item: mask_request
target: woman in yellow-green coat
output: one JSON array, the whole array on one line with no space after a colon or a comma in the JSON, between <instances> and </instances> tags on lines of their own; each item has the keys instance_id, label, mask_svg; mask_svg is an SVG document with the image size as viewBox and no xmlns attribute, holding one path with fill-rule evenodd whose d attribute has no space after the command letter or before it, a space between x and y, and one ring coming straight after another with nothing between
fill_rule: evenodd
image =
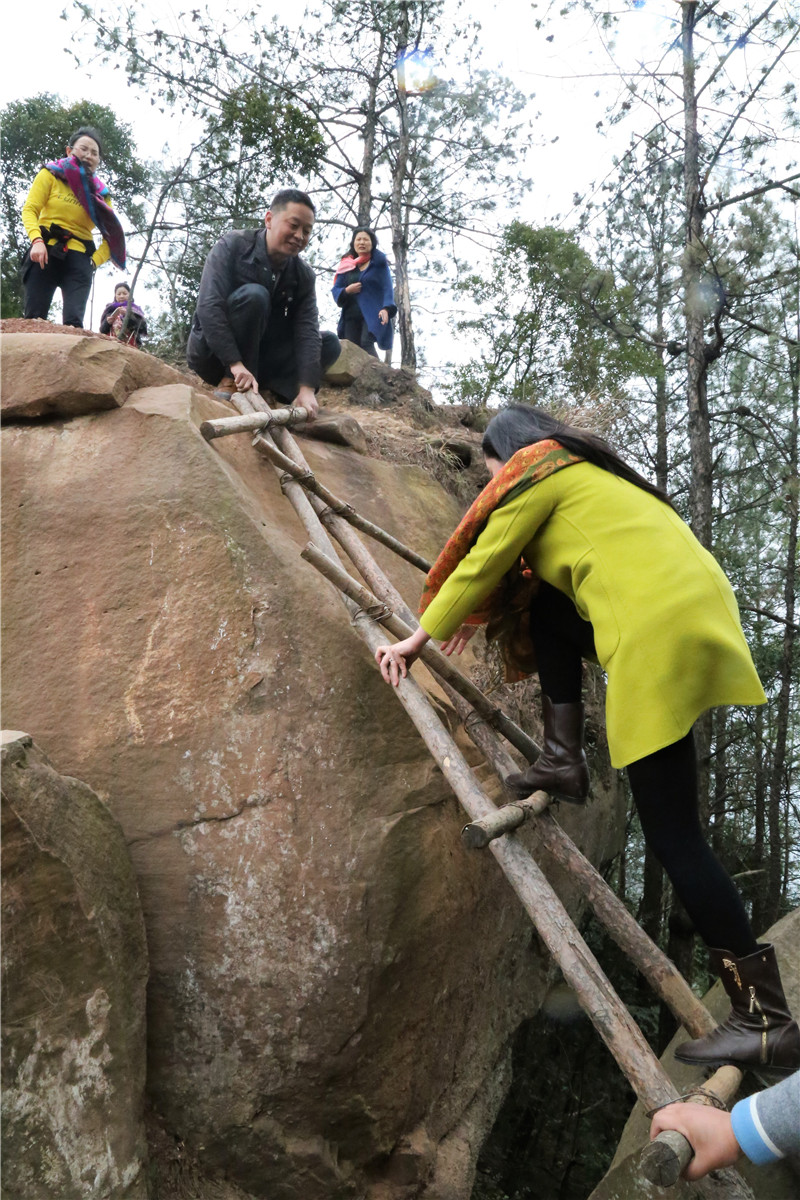
<instances>
[{"instance_id":1,"label":"woman in yellow-green coat","mask_svg":"<svg viewBox=\"0 0 800 1200\"><path fill-rule=\"evenodd\" d=\"M707 843L700 824L693 723L707 709L723 704L763 704L766 699L743 635L734 594L724 573L673 509L667 496L637 473L598 436L557 421L542 410L512 404L489 423L482 446L492 478L448 542L426 580L420 628L409 638L375 652L385 679L395 685L430 637L442 640L444 653L460 652L476 628L508 595L502 586L523 560L539 582L530 606L530 634L541 684L544 728L543 751L533 766L506 779L508 788L523 796L541 788L571 803L584 804L590 788L583 746L582 658L597 660L607 674L606 721L612 765L626 768L644 834L707 946L733 1004L730 1018L708 1037L684 1044L676 1054L683 1061L794 1070L800 1067L800 1030L788 1011L772 946L757 944L740 894Z\"/></svg>"}]
</instances>

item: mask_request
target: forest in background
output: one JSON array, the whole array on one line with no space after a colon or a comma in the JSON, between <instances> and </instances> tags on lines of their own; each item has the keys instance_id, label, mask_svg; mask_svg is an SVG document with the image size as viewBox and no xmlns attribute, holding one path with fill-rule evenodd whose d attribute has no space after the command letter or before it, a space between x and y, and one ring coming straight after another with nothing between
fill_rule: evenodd
<instances>
[{"instance_id":1,"label":"forest in background","mask_svg":"<svg viewBox=\"0 0 800 1200\"><path fill-rule=\"evenodd\" d=\"M317 266L333 264L355 223L378 226L395 274L402 364L416 369L421 316L411 280L423 273L460 312L453 324L474 346L437 399L486 409L510 401L536 402L598 429L668 491L702 543L713 551L737 590L744 628L770 702L762 708L718 710L698 725L704 818L714 847L744 892L758 932L800 903L797 552L798 530L798 401L800 393L800 179L796 93L800 23L788 3L672 3L674 30L655 61L623 70L614 55L623 9L606 14L592 4L526 6L543 39L556 36L568 10L587 9L614 86L586 124L625 132L602 177L589 187L578 171L571 217L536 226L522 219L520 204L537 135L527 98L514 84L480 66L480 25L442 0L327 0L298 28L254 12L216 16L189 10L176 36L148 23L146 14L81 5L78 38L112 61L165 112L191 113L197 133L192 148L170 163L142 158L131 130L111 108L95 103L64 105L56 94L42 93L6 106L2 163L3 316L19 315L20 188L78 123L95 122L107 138L104 172L136 242L138 262L156 268L163 292L152 351L179 362L205 255L223 230L262 222L265 195L288 180L311 191L321 210ZM613 1148L603 1087L624 1121L630 1099L593 1042L555 1026L563 1104L549 1132L538 1117L530 1031L521 1030L515 1084L481 1168L475 1198L583 1197ZM706 985L705 963L631 814L624 850L605 872L640 922L699 989ZM601 960L654 1043L662 1046L671 1029L625 963L591 930Z\"/></svg>"}]
</instances>

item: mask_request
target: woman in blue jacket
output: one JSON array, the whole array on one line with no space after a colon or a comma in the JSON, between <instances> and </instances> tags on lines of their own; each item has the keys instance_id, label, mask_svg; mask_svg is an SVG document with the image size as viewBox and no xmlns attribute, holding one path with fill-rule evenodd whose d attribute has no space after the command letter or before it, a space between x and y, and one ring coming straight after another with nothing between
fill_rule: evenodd
<instances>
[{"instance_id":1,"label":"woman in blue jacket","mask_svg":"<svg viewBox=\"0 0 800 1200\"><path fill-rule=\"evenodd\" d=\"M337 304L342 310L337 330L338 336L352 342L376 358L375 342L381 350L390 350L393 342L392 320L397 310L394 303L393 286L386 256L377 248L377 238L373 230L360 226L354 233L347 253L340 262L335 275L332 292Z\"/></svg>"}]
</instances>

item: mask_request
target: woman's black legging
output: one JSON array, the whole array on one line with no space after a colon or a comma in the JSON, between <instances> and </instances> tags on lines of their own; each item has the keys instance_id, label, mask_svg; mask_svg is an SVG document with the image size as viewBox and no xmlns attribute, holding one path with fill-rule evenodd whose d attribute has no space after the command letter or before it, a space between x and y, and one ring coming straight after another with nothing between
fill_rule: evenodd
<instances>
[{"instance_id":1,"label":"woman's black legging","mask_svg":"<svg viewBox=\"0 0 800 1200\"><path fill-rule=\"evenodd\" d=\"M696 753L691 731L680 740L627 766L627 772L645 839L666 872L700 936L708 946L729 950L739 958L755 952L758 946L739 892L707 842L699 820ZM582 658L595 654L592 624L583 620L570 600L557 589L543 582L531 606L531 629L542 690L554 704L575 702L581 699Z\"/></svg>"}]
</instances>

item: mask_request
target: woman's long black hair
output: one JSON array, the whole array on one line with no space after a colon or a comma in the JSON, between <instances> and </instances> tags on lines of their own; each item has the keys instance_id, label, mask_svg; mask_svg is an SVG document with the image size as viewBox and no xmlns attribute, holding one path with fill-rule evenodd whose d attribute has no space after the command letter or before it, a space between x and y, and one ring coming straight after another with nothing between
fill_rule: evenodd
<instances>
[{"instance_id":1,"label":"woman's long black hair","mask_svg":"<svg viewBox=\"0 0 800 1200\"><path fill-rule=\"evenodd\" d=\"M589 462L639 487L672 507L670 499L662 489L652 483L625 462L604 439L590 431L566 424L542 409L520 404L511 404L491 420L483 436L482 447L484 455L505 463L520 449L546 439L554 439L562 446Z\"/></svg>"},{"instance_id":2,"label":"woman's long black hair","mask_svg":"<svg viewBox=\"0 0 800 1200\"><path fill-rule=\"evenodd\" d=\"M354 230L349 247L349 254L355 255L354 243L356 236L360 233L365 233L371 238L371 252L377 248L378 241L377 236L371 228L364 226L359 226Z\"/></svg>"}]
</instances>

